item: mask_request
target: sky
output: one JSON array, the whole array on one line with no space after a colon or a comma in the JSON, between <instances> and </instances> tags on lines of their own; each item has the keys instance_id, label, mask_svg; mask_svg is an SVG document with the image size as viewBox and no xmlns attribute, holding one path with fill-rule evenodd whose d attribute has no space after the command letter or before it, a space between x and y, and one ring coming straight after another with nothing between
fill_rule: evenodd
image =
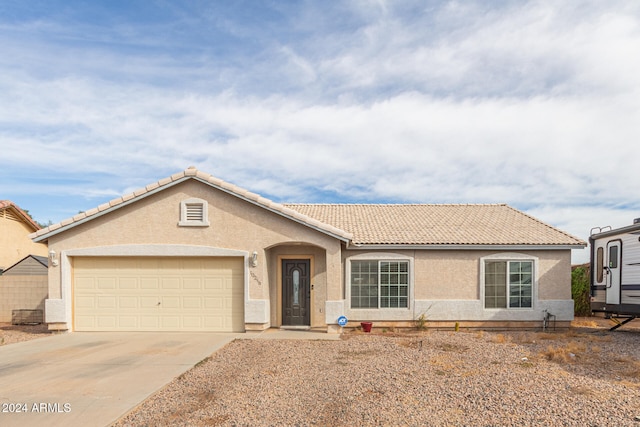
<instances>
[{"instance_id":1,"label":"sky","mask_svg":"<svg viewBox=\"0 0 640 427\"><path fill-rule=\"evenodd\" d=\"M630 225L640 215L638 145L640 138L640 1L413 1L409 0L297 1L193 1L141 0L80 1L68 0L3 0L0 4L0 198L13 201L43 224L55 223L192 166L278 202L323 203L505 203L586 241L593 227ZM588 250L573 250L573 263L587 262Z\"/></svg>"}]
</instances>

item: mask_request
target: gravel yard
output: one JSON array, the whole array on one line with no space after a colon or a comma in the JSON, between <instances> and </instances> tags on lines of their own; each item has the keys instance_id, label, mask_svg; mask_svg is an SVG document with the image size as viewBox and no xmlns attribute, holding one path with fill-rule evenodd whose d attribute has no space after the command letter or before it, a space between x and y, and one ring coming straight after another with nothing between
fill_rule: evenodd
<instances>
[{"instance_id":1,"label":"gravel yard","mask_svg":"<svg viewBox=\"0 0 640 427\"><path fill-rule=\"evenodd\" d=\"M235 340L158 392L115 425L256 426L397 426L640 426L640 329L629 328L610 333L604 328L582 327L559 332L469 332L437 331L397 333L374 330L371 334L351 332L338 341Z\"/></svg>"},{"instance_id":2,"label":"gravel yard","mask_svg":"<svg viewBox=\"0 0 640 427\"><path fill-rule=\"evenodd\" d=\"M30 325L13 325L9 323L0 323L0 345L6 345L30 340L51 335L46 326L46 324Z\"/></svg>"}]
</instances>

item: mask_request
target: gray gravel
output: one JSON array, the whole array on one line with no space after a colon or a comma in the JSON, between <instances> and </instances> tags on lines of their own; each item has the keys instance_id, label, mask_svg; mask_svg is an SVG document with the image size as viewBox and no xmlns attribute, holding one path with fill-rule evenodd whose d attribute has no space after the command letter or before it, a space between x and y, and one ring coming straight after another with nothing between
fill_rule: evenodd
<instances>
[{"instance_id":1,"label":"gray gravel","mask_svg":"<svg viewBox=\"0 0 640 427\"><path fill-rule=\"evenodd\" d=\"M506 333L434 331L421 333L349 333L338 341L292 341L236 340L161 390L120 421L116 425L253 426L632 426L640 427L640 331L606 332L586 329L552 333Z\"/></svg>"}]
</instances>

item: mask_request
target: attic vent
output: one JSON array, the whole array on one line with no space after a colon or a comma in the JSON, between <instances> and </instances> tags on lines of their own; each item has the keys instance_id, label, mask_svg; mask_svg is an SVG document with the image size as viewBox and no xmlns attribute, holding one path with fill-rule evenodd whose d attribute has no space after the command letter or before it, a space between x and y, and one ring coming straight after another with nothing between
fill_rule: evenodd
<instances>
[{"instance_id":1,"label":"attic vent","mask_svg":"<svg viewBox=\"0 0 640 427\"><path fill-rule=\"evenodd\" d=\"M202 222L204 218L204 208L202 204L185 203L186 213L186 220L189 222L193 221L197 221Z\"/></svg>"},{"instance_id":2,"label":"attic vent","mask_svg":"<svg viewBox=\"0 0 640 427\"><path fill-rule=\"evenodd\" d=\"M1 213L3 213L2 217L3 216L7 219L15 221L20 221L20 218L8 209L6 209Z\"/></svg>"},{"instance_id":3,"label":"attic vent","mask_svg":"<svg viewBox=\"0 0 640 427\"><path fill-rule=\"evenodd\" d=\"M181 202L180 207L180 219L178 225L181 226L209 226L208 215L208 205L206 201L201 199L188 199Z\"/></svg>"}]
</instances>

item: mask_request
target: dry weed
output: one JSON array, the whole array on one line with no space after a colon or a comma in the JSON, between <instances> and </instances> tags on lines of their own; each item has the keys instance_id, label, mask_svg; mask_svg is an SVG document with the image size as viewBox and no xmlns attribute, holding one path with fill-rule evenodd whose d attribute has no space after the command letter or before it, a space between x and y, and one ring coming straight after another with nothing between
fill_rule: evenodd
<instances>
[{"instance_id":1,"label":"dry weed","mask_svg":"<svg viewBox=\"0 0 640 427\"><path fill-rule=\"evenodd\" d=\"M625 376L637 379L640 379L640 361L635 360L637 361L631 361L629 364L629 370L625 372Z\"/></svg>"},{"instance_id":2,"label":"dry weed","mask_svg":"<svg viewBox=\"0 0 640 427\"><path fill-rule=\"evenodd\" d=\"M575 320L571 322L571 327L579 327L596 328L598 327L598 323L592 320L587 320L582 319L578 320Z\"/></svg>"},{"instance_id":3,"label":"dry weed","mask_svg":"<svg viewBox=\"0 0 640 427\"><path fill-rule=\"evenodd\" d=\"M572 341L565 345L556 347L552 346L549 346L546 351L541 354L550 361L567 363L570 362L575 362L578 355L586 350L586 346L584 344Z\"/></svg>"},{"instance_id":4,"label":"dry weed","mask_svg":"<svg viewBox=\"0 0 640 427\"><path fill-rule=\"evenodd\" d=\"M594 396L595 392L590 388L586 386L575 386L570 388L571 393L574 394L586 396Z\"/></svg>"},{"instance_id":5,"label":"dry weed","mask_svg":"<svg viewBox=\"0 0 640 427\"><path fill-rule=\"evenodd\" d=\"M506 336L503 334L497 334L493 337L492 341L496 343L502 344L511 343L512 338L510 336Z\"/></svg>"}]
</instances>

